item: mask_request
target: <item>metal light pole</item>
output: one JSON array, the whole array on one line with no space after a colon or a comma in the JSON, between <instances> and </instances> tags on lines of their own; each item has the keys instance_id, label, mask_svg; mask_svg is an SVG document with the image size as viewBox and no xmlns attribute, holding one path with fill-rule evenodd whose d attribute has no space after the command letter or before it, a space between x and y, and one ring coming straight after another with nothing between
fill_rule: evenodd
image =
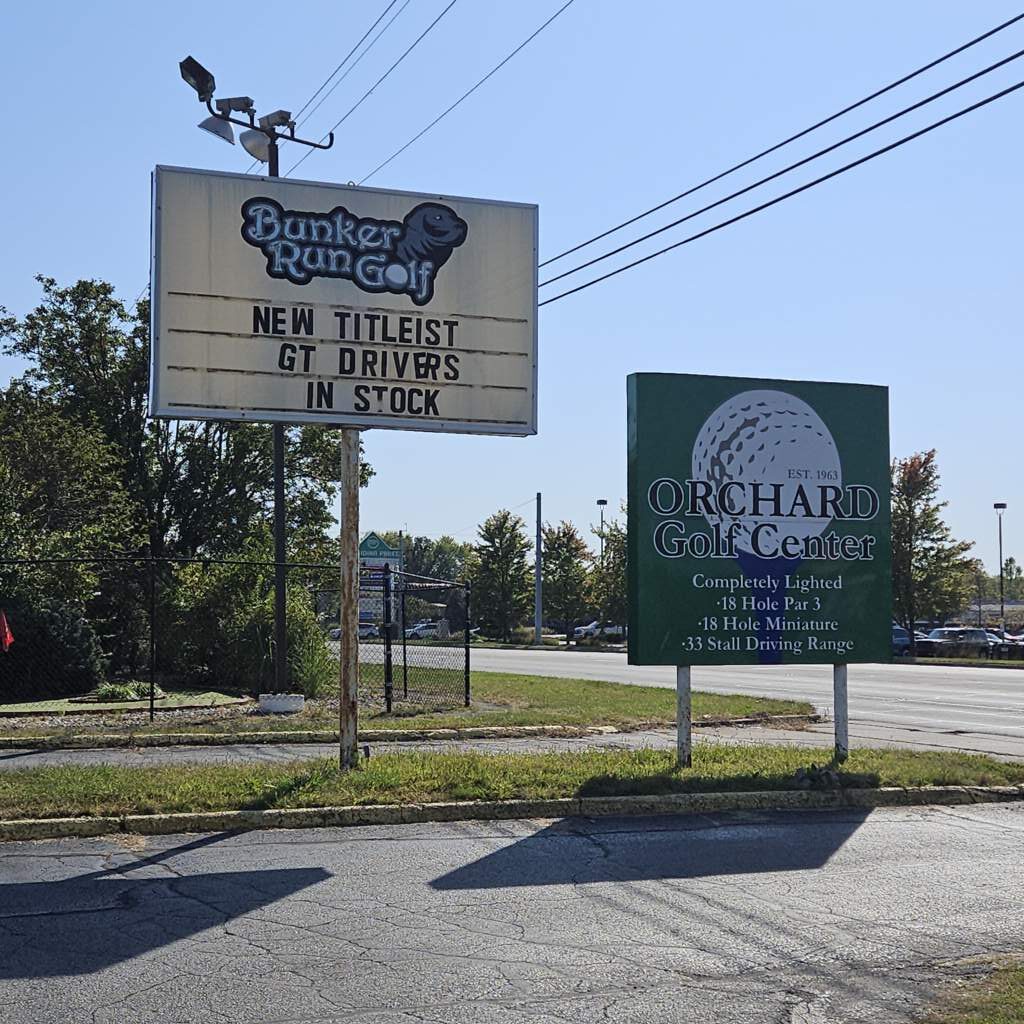
<instances>
[{"instance_id":1,"label":"metal light pole","mask_svg":"<svg viewBox=\"0 0 1024 1024\"><path fill-rule=\"evenodd\" d=\"M231 124L247 129L239 138L248 153L256 159L268 164L268 177L279 177L278 141L284 139L317 149L330 149L335 138L331 132L325 144L295 137L295 124L289 111L279 110L258 119L252 99L244 96L214 101L213 96L216 88L214 75L190 56L179 63L182 78L194 88L201 102L205 104L211 116L198 126L211 132L230 144L235 144ZM287 582L284 457L285 453L284 424L276 421L273 425L273 456L275 596L275 686L280 693L288 689L287 652L286 589ZM247 121L232 117L232 112L245 114Z\"/></svg>"},{"instance_id":2,"label":"metal light pole","mask_svg":"<svg viewBox=\"0 0 1024 1024\"><path fill-rule=\"evenodd\" d=\"M1005 636L1005 612L1004 589L1004 570L1003 553L1002 530L1002 516L1007 507L1007 503L1003 502L995 502L993 507L997 514L998 528L999 568L1000 598L1000 627L1001 631Z\"/></svg>"},{"instance_id":3,"label":"metal light pole","mask_svg":"<svg viewBox=\"0 0 1024 1024\"><path fill-rule=\"evenodd\" d=\"M600 531L599 535L600 551L600 555L599 562L603 568L604 534L604 510L608 503L607 499L597 499L596 503L599 508L600 516Z\"/></svg>"},{"instance_id":4,"label":"metal light pole","mask_svg":"<svg viewBox=\"0 0 1024 1024\"><path fill-rule=\"evenodd\" d=\"M534 643L538 646L542 645L542 604L543 570L542 560L543 544L542 521L542 492L536 492L536 517L535 560L534 627L535 636Z\"/></svg>"}]
</instances>

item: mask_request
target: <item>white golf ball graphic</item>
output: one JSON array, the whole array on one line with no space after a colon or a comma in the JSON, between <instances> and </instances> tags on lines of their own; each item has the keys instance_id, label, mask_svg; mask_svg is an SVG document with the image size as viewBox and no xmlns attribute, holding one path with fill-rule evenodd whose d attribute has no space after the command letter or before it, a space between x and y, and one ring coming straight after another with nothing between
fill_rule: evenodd
<instances>
[{"instance_id":1,"label":"white golf ball graphic","mask_svg":"<svg viewBox=\"0 0 1024 1024\"><path fill-rule=\"evenodd\" d=\"M801 399L778 390L752 390L737 394L720 405L707 419L698 434L692 453L692 479L710 483L716 496L721 485L731 481L746 484L741 504L737 487L730 503L733 508L742 508L748 513L732 517L719 508L717 515L705 515L711 525L720 524L723 534L732 526L736 549L754 555L752 536L754 529L765 522L776 526L775 540L788 535L803 540L820 535L831 522L831 515L823 518L786 515L793 507L800 485L811 504L811 511L820 511L818 487L825 484L842 488L842 475L839 453L831 433L813 408ZM762 495L771 495L773 484L781 485L781 514L752 514L750 484L760 482ZM759 510L772 507L764 502Z\"/></svg>"},{"instance_id":2,"label":"white golf ball graphic","mask_svg":"<svg viewBox=\"0 0 1024 1024\"><path fill-rule=\"evenodd\" d=\"M409 281L409 276L408 271L403 265L394 263L388 265L384 272L384 279L388 286L397 289L402 289L406 287Z\"/></svg>"}]
</instances>

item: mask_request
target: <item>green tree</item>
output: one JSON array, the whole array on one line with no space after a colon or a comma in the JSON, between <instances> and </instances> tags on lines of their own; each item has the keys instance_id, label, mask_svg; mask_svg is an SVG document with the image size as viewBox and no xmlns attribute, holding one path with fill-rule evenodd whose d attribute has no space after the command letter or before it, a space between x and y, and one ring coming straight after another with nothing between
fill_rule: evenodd
<instances>
[{"instance_id":1,"label":"green tree","mask_svg":"<svg viewBox=\"0 0 1024 1024\"><path fill-rule=\"evenodd\" d=\"M447 534L436 539L424 536L410 536L394 531L384 531L378 534L392 548L402 545L404 568L409 573L434 579L458 581L465 577L467 560L472 551L472 544L459 542Z\"/></svg>"},{"instance_id":2,"label":"green tree","mask_svg":"<svg viewBox=\"0 0 1024 1024\"><path fill-rule=\"evenodd\" d=\"M1005 559L1003 565L1003 576L1004 596L1006 600L1020 600L1024 594L1024 569L1012 556ZM997 575L994 579L996 593L998 594L998 588L999 580Z\"/></svg>"},{"instance_id":3,"label":"green tree","mask_svg":"<svg viewBox=\"0 0 1024 1024\"><path fill-rule=\"evenodd\" d=\"M596 561L591 572L591 586L592 600L600 618L618 624L626 624L628 616L628 607L626 585L626 528L618 519L606 520L603 533L598 527L592 530L599 540L603 539L603 557ZM623 516L627 510L624 503L621 508Z\"/></svg>"},{"instance_id":4,"label":"green tree","mask_svg":"<svg viewBox=\"0 0 1024 1024\"><path fill-rule=\"evenodd\" d=\"M592 605L590 598L590 566L594 558L574 525L566 520L555 526L546 523L542 528L543 610L546 619L564 624L570 637L573 625L590 612Z\"/></svg>"},{"instance_id":5,"label":"green tree","mask_svg":"<svg viewBox=\"0 0 1024 1024\"><path fill-rule=\"evenodd\" d=\"M118 457L122 487L135 506L135 520L146 525L145 538L155 556L234 553L268 516L272 503L272 429L262 424L222 422L148 421L149 305L143 301L130 310L104 281L83 280L64 288L51 278L41 277L42 302L20 320L0 308L0 335L6 353L29 359L30 368L14 386L27 390L57 410L73 427L96 432ZM289 430L286 465L288 515L294 555L327 543L340 462L331 430L313 426ZM118 538L123 549L135 547L139 538L131 533ZM365 484L372 472L364 463L360 481Z\"/></svg>"},{"instance_id":6,"label":"green tree","mask_svg":"<svg viewBox=\"0 0 1024 1024\"><path fill-rule=\"evenodd\" d=\"M940 622L964 609L977 591L976 561L968 555L973 543L954 540L941 514L947 503L938 500L940 480L935 449L893 461L891 468L892 500L893 597L895 618L913 634L914 623L921 618Z\"/></svg>"},{"instance_id":7,"label":"green tree","mask_svg":"<svg viewBox=\"0 0 1024 1024\"><path fill-rule=\"evenodd\" d=\"M76 425L48 400L36 396L22 386L13 385L0 394L0 530L0 552L4 558L64 559L101 557L135 544L142 536L133 519L133 505L123 488L119 453L108 444L96 428ZM37 621L57 624L71 615L87 615L104 636L117 637L129 602L105 600L104 575L99 565L51 561L36 564L0 564L0 595L21 597L27 608L52 608L53 614ZM123 599L124 587L115 592Z\"/></svg>"},{"instance_id":8,"label":"green tree","mask_svg":"<svg viewBox=\"0 0 1024 1024\"><path fill-rule=\"evenodd\" d=\"M532 570L527 557L532 547L527 535L523 518L506 510L500 510L488 518L478 529L479 538L472 560L472 605L474 618L478 620L487 634L506 640L511 638L513 630L525 620L532 602Z\"/></svg>"}]
</instances>

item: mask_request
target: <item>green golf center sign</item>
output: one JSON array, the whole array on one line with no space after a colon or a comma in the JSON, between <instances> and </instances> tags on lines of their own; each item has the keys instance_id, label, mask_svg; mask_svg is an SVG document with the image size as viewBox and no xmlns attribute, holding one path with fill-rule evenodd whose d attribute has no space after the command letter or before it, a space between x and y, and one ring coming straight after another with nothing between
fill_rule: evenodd
<instances>
[{"instance_id":1,"label":"green golf center sign","mask_svg":"<svg viewBox=\"0 0 1024 1024\"><path fill-rule=\"evenodd\" d=\"M837 664L886 661L891 658L891 572L887 388L877 386L671 374L641 373L628 377L628 522L629 662L633 664Z\"/></svg>"}]
</instances>

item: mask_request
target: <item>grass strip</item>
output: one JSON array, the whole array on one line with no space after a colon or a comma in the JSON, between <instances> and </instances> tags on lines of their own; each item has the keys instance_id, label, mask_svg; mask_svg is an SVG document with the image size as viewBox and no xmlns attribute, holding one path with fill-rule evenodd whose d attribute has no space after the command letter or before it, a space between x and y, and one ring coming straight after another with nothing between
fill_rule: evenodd
<instances>
[{"instance_id":1,"label":"grass strip","mask_svg":"<svg viewBox=\"0 0 1024 1024\"><path fill-rule=\"evenodd\" d=\"M803 789L794 776L797 769L827 763L830 750L757 745L739 747L709 744L696 747L692 769L679 770L671 750L599 751L539 754L409 753L376 755L355 771L340 772L332 760L320 759L281 764L127 767L108 765L66 765L0 771L0 819L405 803L780 790ZM1024 764L1006 764L986 757L944 752L863 749L854 751L840 776L842 784L856 786L1015 785L1024 783Z\"/></svg>"},{"instance_id":2,"label":"grass strip","mask_svg":"<svg viewBox=\"0 0 1024 1024\"><path fill-rule=\"evenodd\" d=\"M672 722L675 717L675 691L671 688L628 685L602 681L474 671L472 681L473 705L469 708L391 714L361 709L361 726L368 729L423 729L523 725L608 725L626 729ZM282 716L199 716L186 721L178 719L135 726L85 724L72 720L58 726L31 728L33 735L86 735L92 732L130 731L137 734L165 732L210 732L242 734L247 731L325 730L337 728L337 711L327 703L313 703L299 714ZM693 695L693 719L743 718L814 713L812 705L799 701L697 692ZM0 718L0 735L15 735L26 730L5 730Z\"/></svg>"},{"instance_id":3,"label":"grass strip","mask_svg":"<svg viewBox=\"0 0 1024 1024\"><path fill-rule=\"evenodd\" d=\"M1018 963L1003 967L986 976L969 980L943 1001L942 1005L923 1018L922 1024L1020 1024L1024 1019L1024 965Z\"/></svg>"}]
</instances>

